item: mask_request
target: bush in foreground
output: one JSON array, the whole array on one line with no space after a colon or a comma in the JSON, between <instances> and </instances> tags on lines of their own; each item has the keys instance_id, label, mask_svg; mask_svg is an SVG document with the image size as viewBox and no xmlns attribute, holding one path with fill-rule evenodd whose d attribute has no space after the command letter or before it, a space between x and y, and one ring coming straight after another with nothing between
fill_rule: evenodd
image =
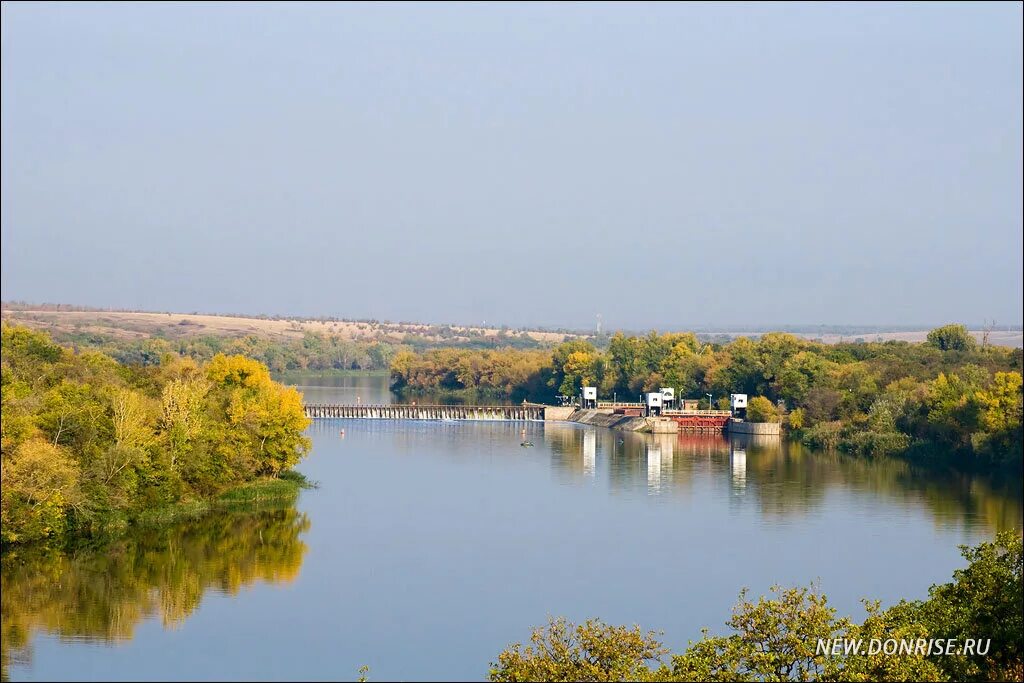
<instances>
[{"instance_id":1,"label":"bush in foreground","mask_svg":"<svg viewBox=\"0 0 1024 683\"><path fill-rule=\"evenodd\" d=\"M865 601L866 615L861 624L838 616L825 595L814 588L774 588L772 596L749 601L744 590L727 624L733 633L723 636L705 635L680 654L669 655L655 633L642 631L639 626L612 626L593 619L577 626L558 618L533 631L530 645L514 644L499 655L490 672L491 681L885 681L1020 680L1024 673L1022 579L1022 540L1018 532L1003 532L993 541L960 549L970 565L954 573L953 582L932 586L927 601L902 602L884 611L877 602ZM925 652L832 655L819 648L818 641L838 638L895 640L991 638L987 654L934 656Z\"/></svg>"}]
</instances>

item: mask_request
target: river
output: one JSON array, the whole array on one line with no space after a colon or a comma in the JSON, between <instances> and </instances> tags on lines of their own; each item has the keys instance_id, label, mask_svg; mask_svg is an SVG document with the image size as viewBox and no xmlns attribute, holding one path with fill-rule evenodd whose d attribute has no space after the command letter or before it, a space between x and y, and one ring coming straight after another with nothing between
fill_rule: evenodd
<instances>
[{"instance_id":1,"label":"river","mask_svg":"<svg viewBox=\"0 0 1024 683\"><path fill-rule=\"evenodd\" d=\"M295 506L251 514L226 514L157 531L136 532L101 550L33 555L3 565L3 675L11 680L266 679L355 679L361 665L369 665L371 680L484 679L490 663L507 644L528 639L531 627L559 614L577 621L591 617L663 631L667 645L679 650L705 626L720 634L741 587L762 595L772 586L817 583L843 615L862 616L859 599L920 598L964 563L956 547L989 538L999 529L1020 527L1024 513L1019 482L1000 487L982 477L915 468L901 461L855 459L776 441L730 440L720 436L643 436L566 423L449 422L325 420L311 426L312 452L299 469L320 486L303 492ZM308 402L389 402L385 377L344 377L301 385Z\"/></svg>"}]
</instances>

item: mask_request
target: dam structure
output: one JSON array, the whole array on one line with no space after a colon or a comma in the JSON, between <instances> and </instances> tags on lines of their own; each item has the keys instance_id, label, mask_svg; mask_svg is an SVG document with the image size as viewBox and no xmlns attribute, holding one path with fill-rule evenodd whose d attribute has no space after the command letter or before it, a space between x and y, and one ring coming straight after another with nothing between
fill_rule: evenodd
<instances>
[{"instance_id":1,"label":"dam structure","mask_svg":"<svg viewBox=\"0 0 1024 683\"><path fill-rule=\"evenodd\" d=\"M474 405L429 405L407 404L357 405L333 404L305 404L304 408L307 417L314 419L380 419L403 420L494 420L517 421L539 421L545 419L545 405L530 404L490 406Z\"/></svg>"}]
</instances>

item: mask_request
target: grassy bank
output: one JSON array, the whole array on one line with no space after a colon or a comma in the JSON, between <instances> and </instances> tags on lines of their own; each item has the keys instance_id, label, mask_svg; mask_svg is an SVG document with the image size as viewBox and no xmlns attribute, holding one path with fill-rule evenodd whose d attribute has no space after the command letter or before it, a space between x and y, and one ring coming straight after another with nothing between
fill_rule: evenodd
<instances>
[{"instance_id":1,"label":"grassy bank","mask_svg":"<svg viewBox=\"0 0 1024 683\"><path fill-rule=\"evenodd\" d=\"M226 510L235 512L261 508L267 506L288 505L294 502L302 489L316 488L316 484L297 471L291 470L283 472L278 478L263 478L226 490L215 498L181 502L145 511L114 526L121 527L125 530L131 526L147 527L168 525L182 521L197 519L217 511Z\"/></svg>"}]
</instances>

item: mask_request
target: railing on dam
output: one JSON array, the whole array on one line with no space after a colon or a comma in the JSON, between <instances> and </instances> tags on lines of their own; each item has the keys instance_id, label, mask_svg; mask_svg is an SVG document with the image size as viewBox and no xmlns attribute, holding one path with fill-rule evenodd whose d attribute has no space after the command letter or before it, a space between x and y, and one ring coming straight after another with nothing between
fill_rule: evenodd
<instances>
[{"instance_id":1,"label":"railing on dam","mask_svg":"<svg viewBox=\"0 0 1024 683\"><path fill-rule=\"evenodd\" d=\"M379 405L305 404L306 417L316 419L345 418L378 419L455 420L544 420L544 406L533 405L479 406L394 404Z\"/></svg>"},{"instance_id":2,"label":"railing on dam","mask_svg":"<svg viewBox=\"0 0 1024 683\"><path fill-rule=\"evenodd\" d=\"M718 417L731 417L731 411L725 410L674 410L670 409L662 411L662 415L667 416L696 416L707 417L711 416Z\"/></svg>"}]
</instances>

